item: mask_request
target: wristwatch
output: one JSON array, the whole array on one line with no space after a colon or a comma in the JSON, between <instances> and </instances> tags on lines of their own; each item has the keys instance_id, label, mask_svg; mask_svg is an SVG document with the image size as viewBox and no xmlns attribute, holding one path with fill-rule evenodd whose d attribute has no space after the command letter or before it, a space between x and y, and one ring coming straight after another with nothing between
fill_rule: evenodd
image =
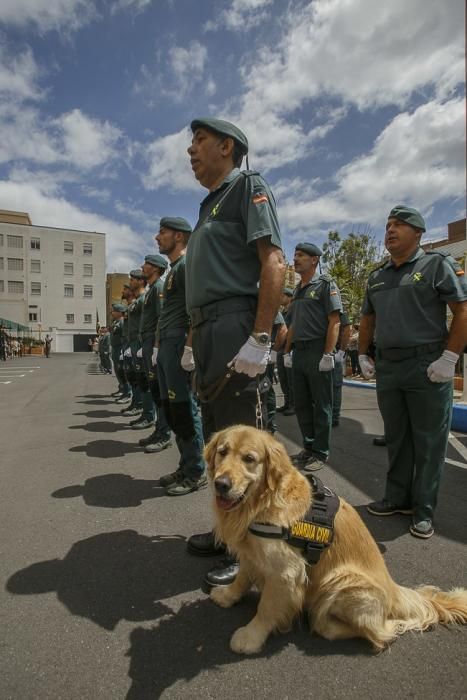
<instances>
[{"instance_id":1,"label":"wristwatch","mask_svg":"<svg viewBox=\"0 0 467 700\"><path fill-rule=\"evenodd\" d=\"M262 346L266 346L270 344L271 340L270 335L266 332L252 332L251 334L252 336L258 344Z\"/></svg>"}]
</instances>

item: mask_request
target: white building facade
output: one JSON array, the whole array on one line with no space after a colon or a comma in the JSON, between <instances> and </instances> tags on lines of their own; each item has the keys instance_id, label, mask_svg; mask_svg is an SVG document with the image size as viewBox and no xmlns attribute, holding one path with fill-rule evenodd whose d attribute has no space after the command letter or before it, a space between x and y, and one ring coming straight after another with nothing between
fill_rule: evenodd
<instances>
[{"instance_id":1,"label":"white building facade","mask_svg":"<svg viewBox=\"0 0 467 700\"><path fill-rule=\"evenodd\" d=\"M0 221L0 317L28 326L35 337L49 333L53 338L52 349L56 352L69 352L86 349L88 338L95 336L97 314L102 325L105 321L105 234Z\"/></svg>"}]
</instances>

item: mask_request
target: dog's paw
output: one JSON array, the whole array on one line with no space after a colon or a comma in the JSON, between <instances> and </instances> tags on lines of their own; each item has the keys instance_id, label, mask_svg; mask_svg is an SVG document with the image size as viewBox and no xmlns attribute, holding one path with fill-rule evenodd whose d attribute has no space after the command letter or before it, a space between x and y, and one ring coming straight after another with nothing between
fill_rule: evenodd
<instances>
[{"instance_id":1,"label":"dog's paw","mask_svg":"<svg viewBox=\"0 0 467 700\"><path fill-rule=\"evenodd\" d=\"M260 651L265 641L263 635L259 636L257 632L249 626L242 627L236 630L231 639L230 644L231 650L239 654L254 654Z\"/></svg>"},{"instance_id":2,"label":"dog's paw","mask_svg":"<svg viewBox=\"0 0 467 700\"><path fill-rule=\"evenodd\" d=\"M210 595L211 600L221 607L228 608L234 605L237 601L237 599L233 597L229 590L230 586L219 586L211 590Z\"/></svg>"}]
</instances>

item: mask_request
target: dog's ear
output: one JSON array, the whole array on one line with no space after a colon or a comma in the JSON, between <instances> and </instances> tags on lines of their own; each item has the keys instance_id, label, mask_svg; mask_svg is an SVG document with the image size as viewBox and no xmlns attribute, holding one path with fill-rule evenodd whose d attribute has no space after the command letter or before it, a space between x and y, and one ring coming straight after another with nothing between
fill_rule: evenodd
<instances>
[{"instance_id":1,"label":"dog's ear","mask_svg":"<svg viewBox=\"0 0 467 700\"><path fill-rule=\"evenodd\" d=\"M204 456L207 466L208 473L212 476L215 466L215 457L220 436L221 436L222 432L218 432L213 434L209 441L206 445L204 449Z\"/></svg>"},{"instance_id":2,"label":"dog's ear","mask_svg":"<svg viewBox=\"0 0 467 700\"><path fill-rule=\"evenodd\" d=\"M277 492L279 488L283 475L290 469L290 463L289 458L283 445L273 438L268 436L266 448L267 453L266 474L266 480L267 486L270 491Z\"/></svg>"}]
</instances>

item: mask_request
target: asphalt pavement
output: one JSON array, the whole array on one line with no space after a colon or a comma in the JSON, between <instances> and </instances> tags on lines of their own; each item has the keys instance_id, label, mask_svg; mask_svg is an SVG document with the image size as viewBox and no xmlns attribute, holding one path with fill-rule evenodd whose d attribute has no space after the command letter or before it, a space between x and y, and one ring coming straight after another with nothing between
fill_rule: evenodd
<instances>
[{"instance_id":1,"label":"asphalt pavement","mask_svg":"<svg viewBox=\"0 0 467 700\"><path fill-rule=\"evenodd\" d=\"M279 700L383 699L467 699L467 628L437 628L422 635L410 633L396 641L389 650L375 657L364 640L330 642L311 635L304 620L298 620L292 632L271 638L259 655L242 658L229 651L229 640L234 630L252 618L257 600L255 593L229 611L215 607L201 588L203 573L216 561L188 556L185 541L190 534L209 530L212 522L209 489L180 498L166 498L157 479L177 466L176 447L157 455L145 455L136 442L148 432L131 430L110 395L115 389L115 378L100 374L94 355L81 353L15 359L1 365L0 378L0 533L0 574L2 580L0 610L0 700L149 700L154 698L236 700L275 698ZM372 445L373 437L383 432L374 392L345 386L341 425L334 430L330 462L319 476L355 506L377 540L395 580L404 585L433 584L445 589L467 585L467 463L459 446L466 448L466 436L457 434L451 443L439 497L435 536L425 542L408 534L408 517L379 518L368 515L363 505L383 494L387 451ZM295 417L279 417L280 438L292 452L301 448Z\"/></svg>"}]
</instances>

